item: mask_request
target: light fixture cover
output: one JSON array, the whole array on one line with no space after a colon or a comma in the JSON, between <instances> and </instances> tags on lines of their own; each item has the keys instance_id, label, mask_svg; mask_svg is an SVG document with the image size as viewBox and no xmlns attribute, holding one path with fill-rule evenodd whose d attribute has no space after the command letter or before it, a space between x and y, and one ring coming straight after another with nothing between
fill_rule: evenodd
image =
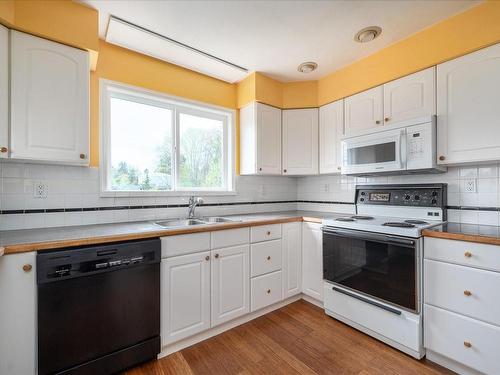
<instances>
[{"instance_id":1,"label":"light fixture cover","mask_svg":"<svg viewBox=\"0 0 500 375\"><path fill-rule=\"evenodd\" d=\"M107 42L147 55L157 58L212 77L231 83L238 82L247 76L249 70L226 61L194 48L115 17L111 16L109 22L106 37Z\"/></svg>"},{"instance_id":2,"label":"light fixture cover","mask_svg":"<svg viewBox=\"0 0 500 375\"><path fill-rule=\"evenodd\" d=\"M370 42L376 38L382 33L382 29L378 26L370 26L365 28L364 28L357 32L354 38L355 41L362 43Z\"/></svg>"},{"instance_id":3,"label":"light fixture cover","mask_svg":"<svg viewBox=\"0 0 500 375\"><path fill-rule=\"evenodd\" d=\"M297 70L302 73L310 73L316 69L318 65L317 63L313 62L304 62L298 66Z\"/></svg>"}]
</instances>

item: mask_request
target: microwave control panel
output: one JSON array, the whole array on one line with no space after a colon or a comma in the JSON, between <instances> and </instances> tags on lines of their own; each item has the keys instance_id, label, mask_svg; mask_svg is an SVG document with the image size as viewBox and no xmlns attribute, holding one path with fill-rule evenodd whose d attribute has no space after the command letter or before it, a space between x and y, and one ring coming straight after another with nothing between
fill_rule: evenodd
<instances>
[{"instance_id":1,"label":"microwave control panel","mask_svg":"<svg viewBox=\"0 0 500 375\"><path fill-rule=\"evenodd\" d=\"M356 204L361 205L369 204L376 205L381 205L423 207L433 207L440 208L446 206L446 184L423 184L426 186L418 185L401 185L393 188L389 185L367 186L356 186Z\"/></svg>"}]
</instances>

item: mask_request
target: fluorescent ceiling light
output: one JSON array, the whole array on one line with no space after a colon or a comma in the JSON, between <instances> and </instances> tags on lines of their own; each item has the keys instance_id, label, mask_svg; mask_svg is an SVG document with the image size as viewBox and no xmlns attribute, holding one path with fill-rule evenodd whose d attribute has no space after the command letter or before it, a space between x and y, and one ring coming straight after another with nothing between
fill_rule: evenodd
<instances>
[{"instance_id":1,"label":"fluorescent ceiling light","mask_svg":"<svg viewBox=\"0 0 500 375\"><path fill-rule=\"evenodd\" d=\"M244 68L226 61L164 36L125 21L115 17L111 16L109 22L106 37L107 42L151 56L221 80L232 83L240 81L248 75L248 70Z\"/></svg>"}]
</instances>

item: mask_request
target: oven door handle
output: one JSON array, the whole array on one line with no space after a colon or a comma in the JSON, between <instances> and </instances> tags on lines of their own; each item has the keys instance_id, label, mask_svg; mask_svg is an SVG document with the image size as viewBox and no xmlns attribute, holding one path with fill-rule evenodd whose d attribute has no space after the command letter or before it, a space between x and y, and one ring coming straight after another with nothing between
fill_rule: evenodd
<instances>
[{"instance_id":1,"label":"oven door handle","mask_svg":"<svg viewBox=\"0 0 500 375\"><path fill-rule=\"evenodd\" d=\"M323 233L337 235L345 237L350 237L355 239L366 240L376 240L385 242L390 244L415 247L415 241L410 239L387 235L383 235L372 233L358 231L354 230L331 228L324 226L322 228Z\"/></svg>"},{"instance_id":2,"label":"oven door handle","mask_svg":"<svg viewBox=\"0 0 500 375\"><path fill-rule=\"evenodd\" d=\"M372 305L380 308L397 315L401 315L402 313L401 311L390 307L385 305L360 296L355 294L336 287L332 287L332 291L333 290L339 293L344 294L350 297L355 298L359 300Z\"/></svg>"}]
</instances>

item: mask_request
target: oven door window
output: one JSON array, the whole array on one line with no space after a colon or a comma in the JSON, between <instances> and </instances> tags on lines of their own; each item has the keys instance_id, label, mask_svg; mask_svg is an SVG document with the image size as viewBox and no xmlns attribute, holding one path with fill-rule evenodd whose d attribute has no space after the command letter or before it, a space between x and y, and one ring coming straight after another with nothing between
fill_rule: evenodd
<instances>
[{"instance_id":1,"label":"oven door window","mask_svg":"<svg viewBox=\"0 0 500 375\"><path fill-rule=\"evenodd\" d=\"M417 292L416 288L417 280L417 270L416 251L414 245L397 244L374 239L365 239L333 234L324 232L323 237L323 249L324 279L367 295L413 311L417 311Z\"/></svg>"}]
</instances>

